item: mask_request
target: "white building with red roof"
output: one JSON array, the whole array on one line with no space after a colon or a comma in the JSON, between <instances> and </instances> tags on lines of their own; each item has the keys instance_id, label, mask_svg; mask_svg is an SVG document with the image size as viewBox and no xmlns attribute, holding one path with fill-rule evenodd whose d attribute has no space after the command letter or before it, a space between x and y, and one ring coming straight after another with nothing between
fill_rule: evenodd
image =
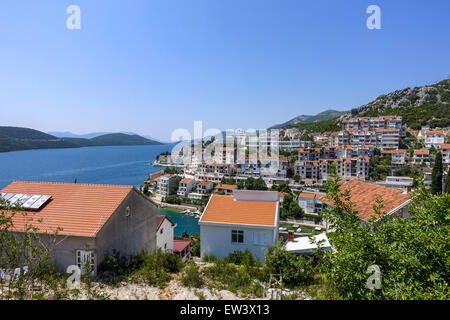
<instances>
[{"instance_id":1,"label":"white building with red roof","mask_svg":"<svg viewBox=\"0 0 450 320\"><path fill-rule=\"evenodd\" d=\"M188 193L192 191L195 187L196 186L196 182L195 179L187 178L180 180L179 187L177 193L178 196L186 197Z\"/></svg>"},{"instance_id":2,"label":"white building with red roof","mask_svg":"<svg viewBox=\"0 0 450 320\"><path fill-rule=\"evenodd\" d=\"M450 144L441 144L440 147L440 149L442 153L442 160L444 164L450 164Z\"/></svg>"},{"instance_id":3,"label":"white building with red roof","mask_svg":"<svg viewBox=\"0 0 450 320\"><path fill-rule=\"evenodd\" d=\"M156 247L162 249L160 250L166 251L173 252L174 246L174 230L177 225L164 215L157 215L156 239Z\"/></svg>"},{"instance_id":4,"label":"white building with red roof","mask_svg":"<svg viewBox=\"0 0 450 320\"><path fill-rule=\"evenodd\" d=\"M224 257L236 250L244 252L247 247L256 259L264 259L264 250L277 243L278 239L279 215L279 196L277 191L262 191L234 190L232 195L223 195L213 194L210 199L199 221L200 229L201 255L208 254L212 254L218 257Z\"/></svg>"},{"instance_id":5,"label":"white building with red roof","mask_svg":"<svg viewBox=\"0 0 450 320\"><path fill-rule=\"evenodd\" d=\"M445 134L443 130L429 130L425 132L425 147L427 148L431 148L429 147L433 146L438 149L440 145L445 143Z\"/></svg>"}]
</instances>

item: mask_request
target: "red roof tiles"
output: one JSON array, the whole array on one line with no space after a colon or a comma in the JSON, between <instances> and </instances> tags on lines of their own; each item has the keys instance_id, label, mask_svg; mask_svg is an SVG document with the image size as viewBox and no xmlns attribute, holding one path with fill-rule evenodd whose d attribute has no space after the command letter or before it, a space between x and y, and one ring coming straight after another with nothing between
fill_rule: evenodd
<instances>
[{"instance_id":1,"label":"red roof tiles","mask_svg":"<svg viewBox=\"0 0 450 320\"><path fill-rule=\"evenodd\" d=\"M57 227L64 228L59 234L70 235L94 237L134 187L130 186L101 185L87 184L60 183L38 182L32 182L14 181L2 190L3 193L38 194L51 195L51 201L39 211L35 212L27 212L28 216L34 219L33 225L39 229L39 232L47 232L52 233L56 231ZM16 214L14 218L14 222L15 230L20 231L24 229L26 222L22 215ZM42 223L38 223L38 219L42 219Z\"/></svg>"}]
</instances>

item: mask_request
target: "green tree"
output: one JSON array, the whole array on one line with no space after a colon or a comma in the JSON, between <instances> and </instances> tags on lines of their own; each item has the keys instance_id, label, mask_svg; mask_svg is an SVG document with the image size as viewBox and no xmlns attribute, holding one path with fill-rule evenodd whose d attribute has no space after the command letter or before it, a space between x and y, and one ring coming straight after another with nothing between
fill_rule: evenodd
<instances>
[{"instance_id":1,"label":"green tree","mask_svg":"<svg viewBox=\"0 0 450 320\"><path fill-rule=\"evenodd\" d=\"M314 270L312 260L301 256L297 256L286 250L281 240L277 245L270 247L266 252L263 270L263 273L268 280L271 275L280 275L284 286L293 287L311 282L314 274Z\"/></svg>"},{"instance_id":2,"label":"green tree","mask_svg":"<svg viewBox=\"0 0 450 320\"><path fill-rule=\"evenodd\" d=\"M443 168L442 159L442 155L440 151L439 150L436 154L432 172L431 190L433 194L437 194L442 193Z\"/></svg>"},{"instance_id":3,"label":"green tree","mask_svg":"<svg viewBox=\"0 0 450 320\"><path fill-rule=\"evenodd\" d=\"M445 184L444 191L445 193L450 194L450 170L448 170Z\"/></svg>"},{"instance_id":4,"label":"green tree","mask_svg":"<svg viewBox=\"0 0 450 320\"><path fill-rule=\"evenodd\" d=\"M179 184L182 179L181 177L177 176L174 180L169 189L169 195L176 195L179 187Z\"/></svg>"},{"instance_id":5,"label":"green tree","mask_svg":"<svg viewBox=\"0 0 450 320\"><path fill-rule=\"evenodd\" d=\"M450 240L448 236L450 232L450 194L431 195L424 187L423 183L419 183L419 190L415 191L409 209L411 217L407 219L401 219L386 217L371 223L361 223L347 194L340 189L337 179L331 179L329 191L327 196L334 204L332 208L325 211L325 215L329 219L333 232L327 234L336 252L322 252L321 269L326 276L329 286L345 299L450 299L448 281L450 277L449 258ZM381 272L381 288L371 289L366 285L371 274L367 273L369 266L377 265ZM374 205L374 212L382 212L382 201Z\"/></svg>"}]
</instances>

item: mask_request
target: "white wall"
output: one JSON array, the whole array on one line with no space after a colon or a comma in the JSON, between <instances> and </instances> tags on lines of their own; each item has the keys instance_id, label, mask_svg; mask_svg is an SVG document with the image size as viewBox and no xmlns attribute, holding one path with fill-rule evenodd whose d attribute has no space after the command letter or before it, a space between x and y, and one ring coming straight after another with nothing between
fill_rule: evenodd
<instances>
[{"instance_id":1,"label":"white wall","mask_svg":"<svg viewBox=\"0 0 450 320\"><path fill-rule=\"evenodd\" d=\"M165 243L166 245L166 250L173 251L173 250L174 228L170 222L166 219L165 218L160 228L157 232L156 238L157 238L156 244L158 248L165 249ZM162 234L161 230L163 230Z\"/></svg>"},{"instance_id":2,"label":"white wall","mask_svg":"<svg viewBox=\"0 0 450 320\"><path fill-rule=\"evenodd\" d=\"M212 254L218 257L224 257L236 250L244 252L246 248L249 248L255 258L259 260L264 259L264 253L263 248L267 248L275 244L278 239L278 231L276 226L271 229L246 228L238 226L222 226L200 225L201 253L202 257L205 253ZM231 230L244 230L244 243L240 244L231 242ZM256 237L256 233L265 235L266 245L258 245L254 243Z\"/></svg>"}]
</instances>

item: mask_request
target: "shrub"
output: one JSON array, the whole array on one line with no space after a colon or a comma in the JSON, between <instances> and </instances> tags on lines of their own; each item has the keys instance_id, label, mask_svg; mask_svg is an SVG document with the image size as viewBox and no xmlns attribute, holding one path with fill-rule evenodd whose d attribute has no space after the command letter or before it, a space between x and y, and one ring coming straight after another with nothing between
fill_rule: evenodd
<instances>
[{"instance_id":1,"label":"shrub","mask_svg":"<svg viewBox=\"0 0 450 320\"><path fill-rule=\"evenodd\" d=\"M166 282L170 280L170 273L177 273L182 269L184 265L181 260L179 256L169 252L164 252L159 248L150 254L144 255L143 258L142 264L132 275L132 279L136 281L140 279L144 279L148 284L153 285L158 285L162 288Z\"/></svg>"},{"instance_id":2,"label":"shrub","mask_svg":"<svg viewBox=\"0 0 450 320\"><path fill-rule=\"evenodd\" d=\"M243 265L249 267L253 267L257 265L257 263L253 256L248 248L246 248L244 252L237 250L236 250L232 253L229 254L224 260L228 263L232 263L236 265Z\"/></svg>"},{"instance_id":3,"label":"shrub","mask_svg":"<svg viewBox=\"0 0 450 320\"><path fill-rule=\"evenodd\" d=\"M314 274L314 268L311 260L301 256L297 256L287 251L281 242L276 245L269 248L266 253L266 257L264 265L263 272L267 280L269 279L270 275L281 275L284 284L288 287L294 287L300 285L307 284L312 281Z\"/></svg>"},{"instance_id":4,"label":"shrub","mask_svg":"<svg viewBox=\"0 0 450 320\"><path fill-rule=\"evenodd\" d=\"M204 283L198 266L192 259L187 265L185 268L183 273L181 279L182 282L185 286L190 287L200 288L203 284Z\"/></svg>"}]
</instances>

